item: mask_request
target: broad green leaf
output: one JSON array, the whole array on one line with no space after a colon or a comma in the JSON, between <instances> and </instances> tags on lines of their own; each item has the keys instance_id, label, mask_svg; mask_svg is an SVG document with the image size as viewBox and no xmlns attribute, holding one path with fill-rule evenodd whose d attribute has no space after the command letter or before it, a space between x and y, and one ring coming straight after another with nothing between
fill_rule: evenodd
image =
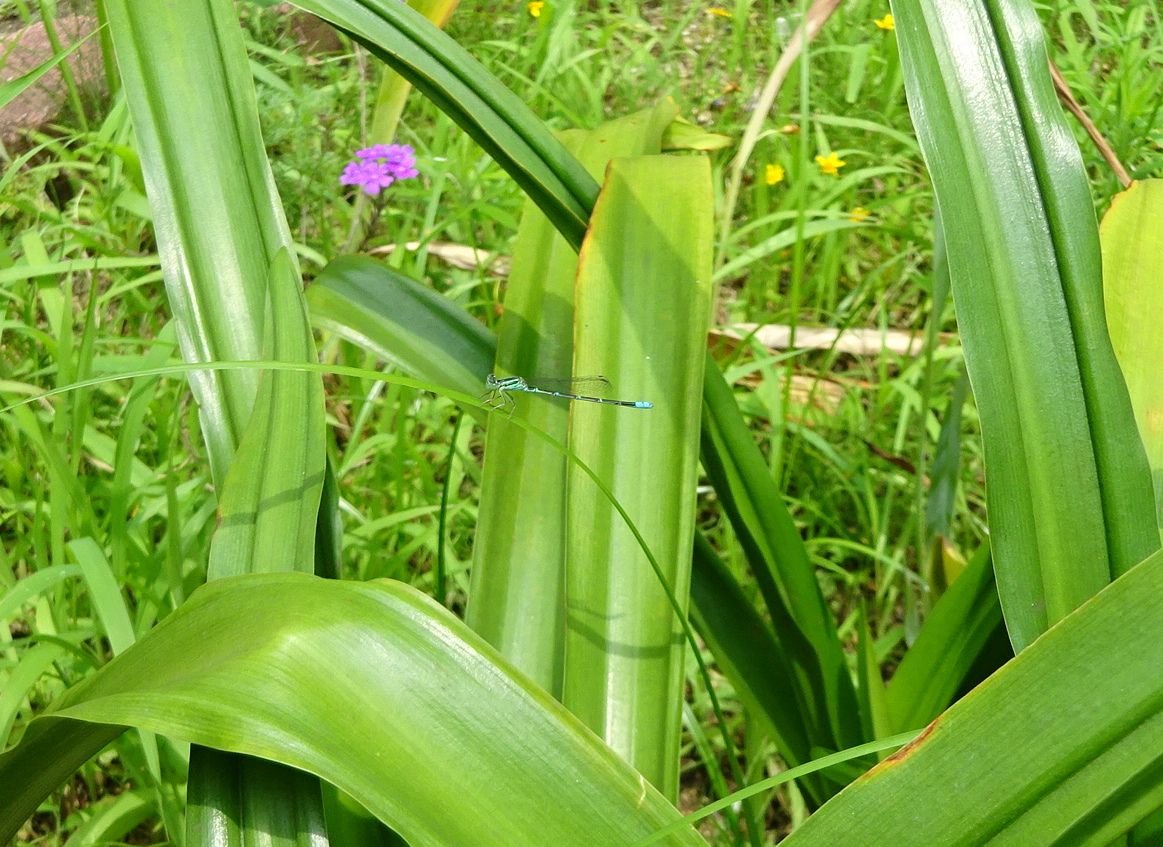
<instances>
[{"instance_id":1,"label":"broad green leaf","mask_svg":"<svg viewBox=\"0 0 1163 847\"><path fill-rule=\"evenodd\" d=\"M518 96L503 86L456 42L416 11L395 0L299 0L294 4L342 28L413 85L462 128L510 174L572 244L580 245L597 191L596 183Z\"/></svg>"},{"instance_id":2,"label":"broad green leaf","mask_svg":"<svg viewBox=\"0 0 1163 847\"><path fill-rule=\"evenodd\" d=\"M1163 180L1153 179L1134 183L1127 191L1115 197L1101 225L1106 315L1115 351L1127 383L1140 434L1146 447L1154 484L1157 523L1163 529L1163 381L1159 380L1158 365L1163 359L1163 334L1158 330L1163 314L1163 291L1158 283L1158 257L1163 255Z\"/></svg>"},{"instance_id":3,"label":"broad green leaf","mask_svg":"<svg viewBox=\"0 0 1163 847\"><path fill-rule=\"evenodd\" d=\"M108 0L106 10L142 162L171 307L185 361L262 359L269 268L279 249L294 250L264 148L246 52L233 4L224 0L176 0L157 5L144 15L125 0ZM250 418L260 378L258 370L191 373L190 382L198 404L214 480L221 484Z\"/></svg>"},{"instance_id":4,"label":"broad green leaf","mask_svg":"<svg viewBox=\"0 0 1163 847\"><path fill-rule=\"evenodd\" d=\"M1093 211L1080 156L1054 95L1038 21L1028 0L995 0L965 4L918 0L893 0L892 5L911 112L939 204L966 363L980 414L988 480L987 500L995 567L1003 612L1017 651L1160 545L1153 518L1149 471L1102 317L1100 256Z\"/></svg>"},{"instance_id":5,"label":"broad green leaf","mask_svg":"<svg viewBox=\"0 0 1163 847\"><path fill-rule=\"evenodd\" d=\"M512 425L503 414L494 414L489 421L467 622L516 665L557 696L561 694L565 627L566 456L528 430ZM578 260L576 252L532 202L527 203L520 225L500 323L494 371L503 375L567 377L574 373L574 294ZM604 173L612 157L660 152L663 130L674 118L678 107L668 99L654 108L608 122L591 132L569 131L563 135L568 149L597 177ZM562 443L567 440L571 409L566 402L537 397L518 398L516 414Z\"/></svg>"},{"instance_id":6,"label":"broad green leaf","mask_svg":"<svg viewBox=\"0 0 1163 847\"><path fill-rule=\"evenodd\" d=\"M559 845L628 844L679 818L672 806L550 697L514 671L484 641L427 598L400 583L343 583L298 574L255 574L212 581L126 653L72 690L50 715L34 720L22 744L0 757L0 841L7 841L48 791L125 726L133 725L207 746L274 760L316 774L345 790L415 845ZM665 843L703 844L690 827ZM450 713L449 704L472 704Z\"/></svg>"},{"instance_id":7,"label":"broad green leaf","mask_svg":"<svg viewBox=\"0 0 1163 847\"><path fill-rule=\"evenodd\" d=\"M844 790L783 842L790 847L849 844L856 833L861 844L902 846L919 845L1107 845L1163 803L1163 679L1157 671L1163 661L1163 616L1158 615L1158 599L1163 591L1163 553L1156 553L1060 622L934 722L916 740Z\"/></svg>"},{"instance_id":8,"label":"broad green leaf","mask_svg":"<svg viewBox=\"0 0 1163 847\"><path fill-rule=\"evenodd\" d=\"M579 259L575 306L574 373L604 373L621 399L653 402L652 409L630 409L575 403L571 410L570 447L607 485L655 556L651 563L603 491L570 467L567 486L567 628L564 703L669 797L676 797L684 648L672 601L686 613L698 467L697 452L706 335L710 319L713 203L709 162L703 157L645 156L611 160ZM674 592L669 599L662 582Z\"/></svg>"}]
</instances>

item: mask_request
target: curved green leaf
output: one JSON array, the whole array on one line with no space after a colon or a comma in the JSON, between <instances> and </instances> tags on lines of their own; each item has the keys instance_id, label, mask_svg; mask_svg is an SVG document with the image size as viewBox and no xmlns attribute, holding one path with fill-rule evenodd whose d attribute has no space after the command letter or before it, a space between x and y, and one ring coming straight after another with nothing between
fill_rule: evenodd
<instances>
[{"instance_id":1,"label":"curved green leaf","mask_svg":"<svg viewBox=\"0 0 1163 847\"><path fill-rule=\"evenodd\" d=\"M401 584L336 582L298 574L257 574L212 581L130 650L65 695L52 714L35 720L21 745L0 757L0 840L7 841L47 791L128 724L216 748L267 758L316 774L344 789L416 846L456 844L507 847L518 844L587 845L629 843L678 818L677 811L548 695L510 669L485 642L429 599ZM695 845L703 842L690 827L666 843ZM343 713L342 722L324 718Z\"/></svg>"},{"instance_id":2,"label":"curved green leaf","mask_svg":"<svg viewBox=\"0 0 1163 847\"><path fill-rule=\"evenodd\" d=\"M480 394L491 367L496 342L487 328L447 298L370 257L348 256L332 260L305 293L313 324L370 351L421 379L474 395Z\"/></svg>"},{"instance_id":3,"label":"curved green leaf","mask_svg":"<svg viewBox=\"0 0 1163 847\"><path fill-rule=\"evenodd\" d=\"M1163 617L1158 614L1158 599L1163 593L1163 553L1156 553L1059 623L934 722L918 739L859 779L822 808L785 842L789 847L848 844L854 831L869 835L861 843L899 847L914 845L1107 845L1163 803L1163 679L1157 671L1163 663Z\"/></svg>"},{"instance_id":4,"label":"curved green leaf","mask_svg":"<svg viewBox=\"0 0 1163 847\"><path fill-rule=\"evenodd\" d=\"M520 185L573 246L580 245L597 192L597 184L517 95L507 89L450 37L420 14L396 0L296 0L295 4L341 27L406 79L480 144Z\"/></svg>"},{"instance_id":5,"label":"curved green leaf","mask_svg":"<svg viewBox=\"0 0 1163 847\"><path fill-rule=\"evenodd\" d=\"M97 33L94 31L77 40L70 48L61 50L36 67L17 77L6 81L0 84L0 109L9 104L34 85L46 74L80 48L90 38Z\"/></svg>"},{"instance_id":6,"label":"curved green leaf","mask_svg":"<svg viewBox=\"0 0 1163 847\"><path fill-rule=\"evenodd\" d=\"M993 632L1001 625L1002 619L988 546L983 546L968 565L941 597L924 621L915 641L909 648L897 669L887 689L891 731L896 732L919 726L933 719L950 704Z\"/></svg>"}]
</instances>

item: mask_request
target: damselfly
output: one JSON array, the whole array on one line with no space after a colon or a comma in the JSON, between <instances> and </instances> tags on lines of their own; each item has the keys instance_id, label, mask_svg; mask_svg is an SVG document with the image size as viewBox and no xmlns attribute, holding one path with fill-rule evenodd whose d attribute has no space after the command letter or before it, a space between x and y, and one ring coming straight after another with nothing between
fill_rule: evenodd
<instances>
[{"instance_id":1,"label":"damselfly","mask_svg":"<svg viewBox=\"0 0 1163 847\"><path fill-rule=\"evenodd\" d=\"M516 404L512 394L520 392L629 408L649 409L653 407L653 402L620 400L580 394L569 391L553 390L550 386L554 381L545 380L538 382L545 387L531 385L524 378L517 376L501 377L491 374L486 379L486 404L493 409L507 409L511 413ZM602 376L562 379L563 387L575 388L587 385L595 385L600 389L609 388L609 380Z\"/></svg>"}]
</instances>

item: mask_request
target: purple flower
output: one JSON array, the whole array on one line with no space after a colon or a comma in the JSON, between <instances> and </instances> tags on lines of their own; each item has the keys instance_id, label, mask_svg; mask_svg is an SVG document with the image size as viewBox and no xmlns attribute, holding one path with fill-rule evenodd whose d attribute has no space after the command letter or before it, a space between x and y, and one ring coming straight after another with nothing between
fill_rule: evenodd
<instances>
[{"instance_id":1,"label":"purple flower","mask_svg":"<svg viewBox=\"0 0 1163 847\"><path fill-rule=\"evenodd\" d=\"M419 175L415 165L415 152L410 146L394 144L378 144L371 147L357 151L356 158L347 164L340 178L341 185L359 185L365 193L374 196L397 180L413 178Z\"/></svg>"}]
</instances>

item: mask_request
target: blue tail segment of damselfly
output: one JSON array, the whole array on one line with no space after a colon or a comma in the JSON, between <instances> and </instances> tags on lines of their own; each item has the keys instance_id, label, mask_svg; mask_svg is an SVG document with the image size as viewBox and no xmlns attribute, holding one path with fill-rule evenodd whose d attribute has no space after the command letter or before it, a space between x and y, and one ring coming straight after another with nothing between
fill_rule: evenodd
<instances>
[{"instance_id":1,"label":"blue tail segment of damselfly","mask_svg":"<svg viewBox=\"0 0 1163 847\"><path fill-rule=\"evenodd\" d=\"M516 403L512 394L519 392L601 404L631 408L648 409L653 408L653 403L646 401L634 401L610 399L532 385L520 376L499 377L491 374L486 379L486 404L495 409L507 408L511 412ZM565 380L564 385L571 387L592 384L608 388L610 382L601 376ZM541 384L547 386L551 384L548 380Z\"/></svg>"}]
</instances>

